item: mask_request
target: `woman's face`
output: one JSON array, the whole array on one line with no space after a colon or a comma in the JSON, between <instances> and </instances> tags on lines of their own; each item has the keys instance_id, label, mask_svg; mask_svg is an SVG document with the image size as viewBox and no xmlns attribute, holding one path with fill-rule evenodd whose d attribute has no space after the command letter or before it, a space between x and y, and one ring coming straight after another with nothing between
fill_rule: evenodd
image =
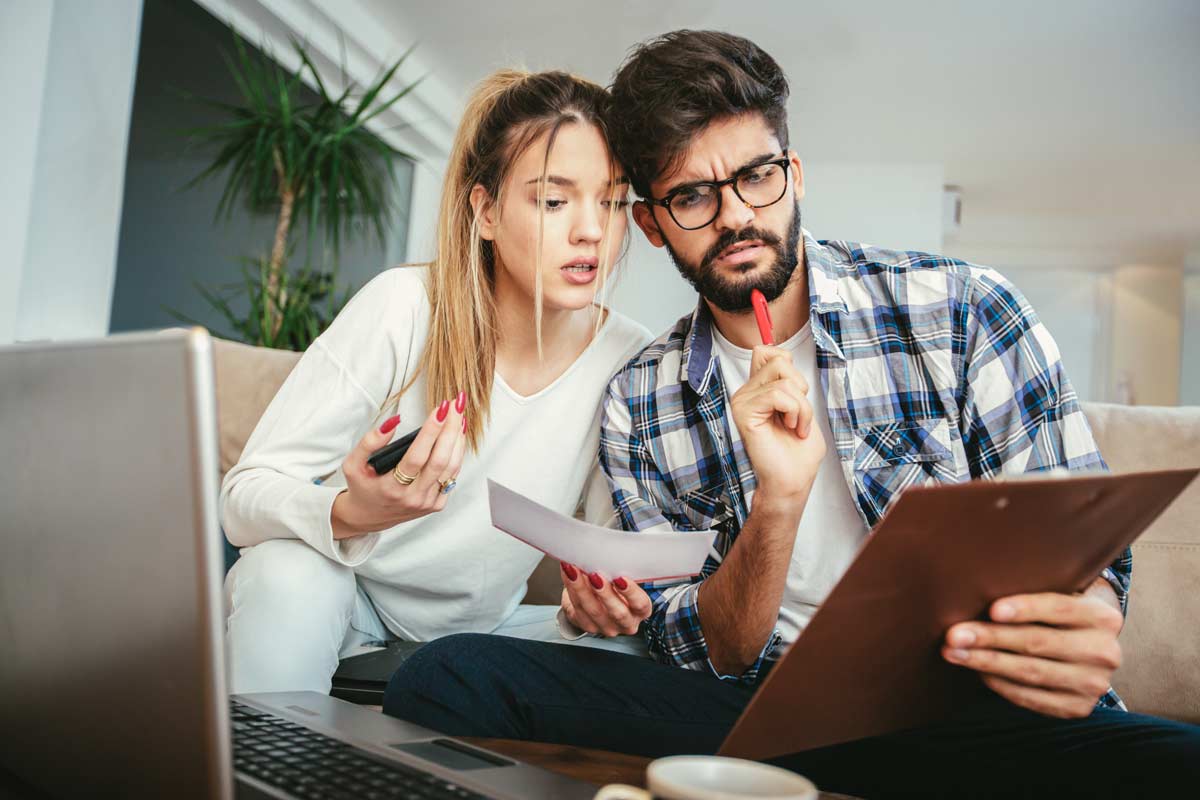
<instances>
[{"instance_id":1,"label":"woman's face","mask_svg":"<svg viewBox=\"0 0 1200 800\"><path fill-rule=\"evenodd\" d=\"M549 133L534 141L519 157L506 177L499 214L493 204L480 206L482 187L477 186L472 198L481 217L481 236L493 243L498 280L508 280L531 298L535 296L539 217L538 186L544 163L546 176L541 259L543 302L544 310L578 310L593 303L599 282L598 264L607 263L611 267L619 252L627 227L628 182L620 168L610 175L610 155L605 141L597 127L584 123L565 123L559 128L548 162L544 159ZM601 249L608 248L607 259Z\"/></svg>"}]
</instances>

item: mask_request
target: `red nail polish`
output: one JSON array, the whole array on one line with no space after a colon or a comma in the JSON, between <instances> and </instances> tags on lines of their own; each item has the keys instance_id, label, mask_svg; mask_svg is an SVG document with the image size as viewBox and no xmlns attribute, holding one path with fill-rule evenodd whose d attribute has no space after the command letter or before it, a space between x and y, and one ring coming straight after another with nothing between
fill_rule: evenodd
<instances>
[{"instance_id":1,"label":"red nail polish","mask_svg":"<svg viewBox=\"0 0 1200 800\"><path fill-rule=\"evenodd\" d=\"M455 402L456 411L460 414L464 412L466 405L466 396L464 391L460 391Z\"/></svg>"},{"instance_id":2,"label":"red nail polish","mask_svg":"<svg viewBox=\"0 0 1200 800\"><path fill-rule=\"evenodd\" d=\"M613 583L616 588L621 591L625 591L628 587L627 581L622 577L619 577L615 579L614 578Z\"/></svg>"},{"instance_id":3,"label":"red nail polish","mask_svg":"<svg viewBox=\"0 0 1200 800\"><path fill-rule=\"evenodd\" d=\"M396 428L400 421L400 415L395 415L386 420L379 429L380 433L384 434L389 433Z\"/></svg>"},{"instance_id":4,"label":"red nail polish","mask_svg":"<svg viewBox=\"0 0 1200 800\"><path fill-rule=\"evenodd\" d=\"M603 580L598 573L593 573L589 575L589 580L594 589L599 590L603 589Z\"/></svg>"},{"instance_id":5,"label":"red nail polish","mask_svg":"<svg viewBox=\"0 0 1200 800\"><path fill-rule=\"evenodd\" d=\"M462 419L462 432L465 434L467 431L468 426L467 417L464 415Z\"/></svg>"},{"instance_id":6,"label":"red nail polish","mask_svg":"<svg viewBox=\"0 0 1200 800\"><path fill-rule=\"evenodd\" d=\"M561 566L568 579L573 582L578 578L578 572L573 566L564 562Z\"/></svg>"},{"instance_id":7,"label":"red nail polish","mask_svg":"<svg viewBox=\"0 0 1200 800\"><path fill-rule=\"evenodd\" d=\"M442 402L438 409L436 418L439 423L444 422L449 410L450 403L448 400Z\"/></svg>"}]
</instances>

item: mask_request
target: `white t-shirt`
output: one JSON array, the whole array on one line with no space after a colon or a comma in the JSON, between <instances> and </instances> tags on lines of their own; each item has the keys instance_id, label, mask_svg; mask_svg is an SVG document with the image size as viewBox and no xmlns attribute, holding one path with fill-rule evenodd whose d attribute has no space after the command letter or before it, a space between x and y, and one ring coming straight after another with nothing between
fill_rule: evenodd
<instances>
[{"instance_id":1,"label":"white t-shirt","mask_svg":"<svg viewBox=\"0 0 1200 800\"><path fill-rule=\"evenodd\" d=\"M612 376L652 339L646 328L612 311L591 344L561 376L533 396L519 396L496 374L490 401L490 418L478 453L468 451L446 509L375 534L334 541L329 514L335 497L346 484L339 464L377 419L382 403L405 384L418 365L428 332L429 310L424 268L394 268L379 275L363 288L304 354L267 409L247 443L240 460L224 479L220 499L221 522L231 542L245 547L273 538L300 538L331 559L353 568L388 628L401 637L422 642L455 632L491 632L516 609L525 593L525 581L543 554L492 527L485 480L493 479L563 514L574 514L586 492L603 499L592 516L612 515L611 501L598 468L599 414L601 401ZM401 397L395 439L420 426L428 416L423 377Z\"/></svg>"},{"instance_id":2,"label":"white t-shirt","mask_svg":"<svg viewBox=\"0 0 1200 800\"><path fill-rule=\"evenodd\" d=\"M817 369L815 348L810 326L806 324L803 329L778 347L791 352L794 365L810 386L808 397L814 409L814 424L819 424L828 446L818 472L797 532L778 620L778 628L786 644L796 639L849 566L867 531L855 508L832 438L825 401ZM727 396L732 397L748 380L752 351L737 347L723 337L713 325L714 343ZM736 426L731 424L731 433L735 440L740 439ZM746 498L748 508L752 508L753 493Z\"/></svg>"}]
</instances>

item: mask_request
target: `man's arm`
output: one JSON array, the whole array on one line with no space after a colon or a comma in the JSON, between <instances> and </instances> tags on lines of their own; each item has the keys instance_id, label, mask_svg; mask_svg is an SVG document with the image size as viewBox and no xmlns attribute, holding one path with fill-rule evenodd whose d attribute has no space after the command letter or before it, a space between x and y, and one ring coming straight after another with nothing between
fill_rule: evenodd
<instances>
[{"instance_id":1,"label":"man's arm","mask_svg":"<svg viewBox=\"0 0 1200 800\"><path fill-rule=\"evenodd\" d=\"M722 678L754 679L765 655L778 639L775 629L797 528L825 446L806 397L808 386L792 366L789 354L770 348L756 348L749 381L731 398L730 409L758 478L753 510L733 545L718 560L710 557L700 577L687 584L645 585L653 607L645 628L650 651L658 660L694 669L709 669ZM605 402L601 433L601 464L610 483L615 504L627 529L642 530L669 524L663 509L675 505L659 472L632 423L638 398L630 398L620 376L612 382Z\"/></svg>"},{"instance_id":2,"label":"man's arm","mask_svg":"<svg viewBox=\"0 0 1200 800\"><path fill-rule=\"evenodd\" d=\"M992 270L976 273L967 316L966 347L962 369L962 404L964 439L973 477L987 477L1061 467L1075 470L1106 469L1061 361L1055 342L1016 289ZM949 629L942 655L949 661L978 671L986 685L1011 702L1051 716L1086 717L1109 688L1112 674L1122 661L1117 637L1122 627L1132 561L1128 549L1083 592L1075 596L1050 593L1001 598L991 605L989 622L966 622Z\"/></svg>"}]
</instances>

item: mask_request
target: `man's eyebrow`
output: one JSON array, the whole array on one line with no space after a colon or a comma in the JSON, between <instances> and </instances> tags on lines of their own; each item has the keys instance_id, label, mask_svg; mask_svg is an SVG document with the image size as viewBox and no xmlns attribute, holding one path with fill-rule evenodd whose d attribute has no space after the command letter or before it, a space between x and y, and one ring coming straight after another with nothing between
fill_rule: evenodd
<instances>
[{"instance_id":1,"label":"man's eyebrow","mask_svg":"<svg viewBox=\"0 0 1200 800\"><path fill-rule=\"evenodd\" d=\"M748 160L733 170L733 175L746 169L761 165L765 163L781 157L780 153L774 152L761 154ZM716 181L708 180L697 180L682 183L667 190L664 195L683 189L691 188L695 186L714 183Z\"/></svg>"}]
</instances>

